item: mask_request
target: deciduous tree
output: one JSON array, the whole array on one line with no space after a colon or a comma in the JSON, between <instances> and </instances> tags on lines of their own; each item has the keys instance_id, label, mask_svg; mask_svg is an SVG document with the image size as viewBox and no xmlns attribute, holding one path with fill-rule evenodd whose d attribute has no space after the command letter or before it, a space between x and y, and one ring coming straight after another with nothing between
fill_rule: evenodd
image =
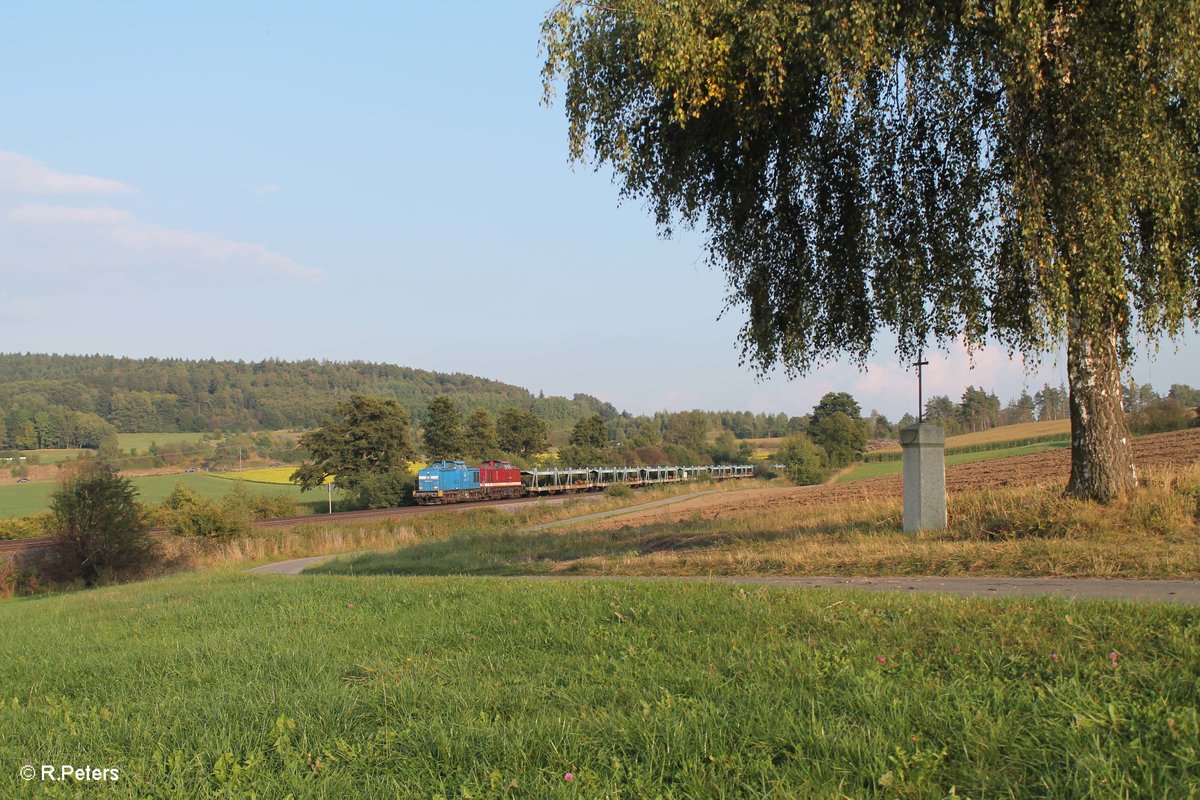
<instances>
[{"instance_id":1,"label":"deciduous tree","mask_svg":"<svg viewBox=\"0 0 1200 800\"><path fill-rule=\"evenodd\" d=\"M455 402L447 396L441 395L431 399L428 404L428 417L425 424L423 437L426 456L433 461L460 459L466 454L466 443L462 421L462 412Z\"/></svg>"},{"instance_id":2,"label":"deciduous tree","mask_svg":"<svg viewBox=\"0 0 1200 800\"><path fill-rule=\"evenodd\" d=\"M1008 348L1035 355L1066 343L1072 426L1072 465L1068 494L1105 501L1121 497L1137 482L1121 402L1120 372L1135 334L1176 336L1200 316L1200 5L1195 2L1020 0L916 0L897 4L865 0L677 0L563 0L544 20L546 96L564 79L571 155L612 166L624 196L646 200L664 230L679 221L706 229L711 260L728 274L731 303L749 311L741 335L745 357L762 373L777 365L798 374L843 354L864 365L882 328L893 332L905 362L933 342L979 345L993 337Z\"/></svg>"},{"instance_id":3,"label":"deciduous tree","mask_svg":"<svg viewBox=\"0 0 1200 800\"><path fill-rule=\"evenodd\" d=\"M499 448L495 421L487 410L483 408L475 408L467 419L465 431L465 445L467 453L475 459L481 461L495 457Z\"/></svg>"},{"instance_id":4,"label":"deciduous tree","mask_svg":"<svg viewBox=\"0 0 1200 800\"><path fill-rule=\"evenodd\" d=\"M569 444L590 447L598 450L606 446L608 442L607 428L604 419L598 414L582 418L573 428L569 437Z\"/></svg>"},{"instance_id":5,"label":"deciduous tree","mask_svg":"<svg viewBox=\"0 0 1200 800\"><path fill-rule=\"evenodd\" d=\"M409 463L415 458L409 414L396 400L366 395L355 395L334 405L331 416L323 426L300 437L300 445L311 454L292 475L290 479L305 491L324 485L327 478L335 477L340 486L357 496L358 504L365 506L396 505L402 497Z\"/></svg>"},{"instance_id":6,"label":"deciduous tree","mask_svg":"<svg viewBox=\"0 0 1200 800\"><path fill-rule=\"evenodd\" d=\"M527 409L507 408L500 412L497 421L497 436L500 448L506 452L525 457L541 452L548 446L548 432L546 423Z\"/></svg>"}]
</instances>

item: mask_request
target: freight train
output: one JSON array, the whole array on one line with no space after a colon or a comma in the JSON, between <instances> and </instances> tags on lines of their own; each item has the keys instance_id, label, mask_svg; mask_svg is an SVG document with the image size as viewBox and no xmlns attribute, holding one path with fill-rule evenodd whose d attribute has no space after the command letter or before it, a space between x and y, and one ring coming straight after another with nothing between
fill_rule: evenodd
<instances>
[{"instance_id":1,"label":"freight train","mask_svg":"<svg viewBox=\"0 0 1200 800\"><path fill-rule=\"evenodd\" d=\"M752 477L753 465L733 465L577 468L562 468L519 470L507 461L488 460L473 468L460 459L437 462L419 471L414 498L418 504L429 505L574 492L599 491L610 485L621 484L632 486L680 482L702 477L719 479Z\"/></svg>"}]
</instances>

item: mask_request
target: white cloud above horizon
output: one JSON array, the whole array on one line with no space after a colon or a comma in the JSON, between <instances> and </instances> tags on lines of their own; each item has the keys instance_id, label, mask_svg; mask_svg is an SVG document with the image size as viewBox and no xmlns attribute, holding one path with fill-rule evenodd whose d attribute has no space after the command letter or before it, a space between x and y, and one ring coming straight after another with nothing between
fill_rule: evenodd
<instances>
[{"instance_id":1,"label":"white cloud above horizon","mask_svg":"<svg viewBox=\"0 0 1200 800\"><path fill-rule=\"evenodd\" d=\"M44 165L29 156L7 151L0 151L0 193L26 195L114 195L135 193L137 189L120 181L82 174L63 172Z\"/></svg>"},{"instance_id":2,"label":"white cloud above horizon","mask_svg":"<svg viewBox=\"0 0 1200 800\"><path fill-rule=\"evenodd\" d=\"M141 222L128 211L110 207L78 207L31 203L12 208L5 217L13 235L9 239L35 251L43 271L70 274L84 264L92 271L143 273L152 269L159 278L188 276L190 281L203 280L206 275L223 280L235 275L244 278L254 273L317 282L325 276L322 270L301 264L261 244L227 239L217 236Z\"/></svg>"},{"instance_id":3,"label":"white cloud above horizon","mask_svg":"<svg viewBox=\"0 0 1200 800\"><path fill-rule=\"evenodd\" d=\"M127 285L192 285L250 279L255 276L317 282L325 277L323 271L298 262L259 243L230 239L217 235L159 225L140 220L129 210L109 205L72 205L32 201L35 196L116 196L134 193L135 189L122 181L60 171L19 153L0 151L0 255L7 263L25 267L21 274L52 278L51 282L29 280L29 293L44 295L88 289L89 281L101 283L125 275ZM19 290L22 280L19 276L8 290Z\"/></svg>"}]
</instances>

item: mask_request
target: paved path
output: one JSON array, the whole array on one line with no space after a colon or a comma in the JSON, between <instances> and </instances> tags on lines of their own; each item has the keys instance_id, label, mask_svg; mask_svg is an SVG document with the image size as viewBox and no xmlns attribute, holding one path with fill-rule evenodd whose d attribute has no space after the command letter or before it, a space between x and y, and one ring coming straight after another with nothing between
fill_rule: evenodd
<instances>
[{"instance_id":1,"label":"paved path","mask_svg":"<svg viewBox=\"0 0 1200 800\"><path fill-rule=\"evenodd\" d=\"M339 553L320 556L294 559L276 562L257 567L249 570L250 573L257 574L299 575L303 570L340 556L352 555L352 553Z\"/></svg>"}]
</instances>

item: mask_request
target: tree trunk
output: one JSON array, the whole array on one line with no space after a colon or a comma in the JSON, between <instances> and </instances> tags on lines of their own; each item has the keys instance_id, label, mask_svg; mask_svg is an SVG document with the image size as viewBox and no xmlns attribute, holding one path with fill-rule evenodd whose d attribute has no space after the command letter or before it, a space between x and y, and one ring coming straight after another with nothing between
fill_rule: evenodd
<instances>
[{"instance_id":1,"label":"tree trunk","mask_svg":"<svg viewBox=\"0 0 1200 800\"><path fill-rule=\"evenodd\" d=\"M1067 364L1070 389L1069 400L1071 419L1071 472L1065 495L1106 503L1122 499L1138 484L1122 401L1122 388L1115 330L1100 334L1083 332L1073 320L1067 342Z\"/></svg>"}]
</instances>

